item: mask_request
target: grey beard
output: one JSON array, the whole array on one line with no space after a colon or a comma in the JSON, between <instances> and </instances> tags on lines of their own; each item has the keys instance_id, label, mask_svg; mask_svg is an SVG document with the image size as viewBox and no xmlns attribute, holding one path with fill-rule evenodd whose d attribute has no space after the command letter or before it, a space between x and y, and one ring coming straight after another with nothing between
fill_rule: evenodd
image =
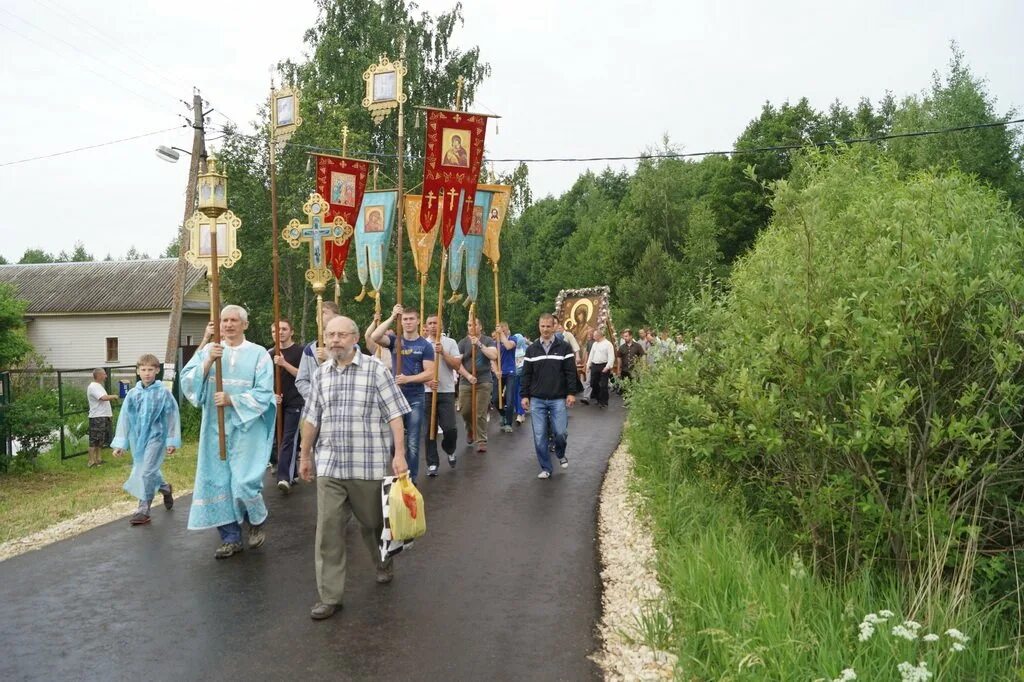
<instances>
[{"instance_id":1,"label":"grey beard","mask_svg":"<svg viewBox=\"0 0 1024 682\"><path fill-rule=\"evenodd\" d=\"M336 349L329 349L329 354L331 358L337 362L349 360L354 356L355 347L346 350L342 348Z\"/></svg>"}]
</instances>

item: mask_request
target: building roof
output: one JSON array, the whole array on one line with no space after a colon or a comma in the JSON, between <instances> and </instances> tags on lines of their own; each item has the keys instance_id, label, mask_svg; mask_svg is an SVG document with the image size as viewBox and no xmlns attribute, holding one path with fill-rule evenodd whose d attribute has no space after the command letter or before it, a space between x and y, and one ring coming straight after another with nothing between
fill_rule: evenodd
<instances>
[{"instance_id":1,"label":"building roof","mask_svg":"<svg viewBox=\"0 0 1024 682\"><path fill-rule=\"evenodd\" d=\"M0 265L0 283L13 285L17 296L28 302L26 314L85 313L140 311L170 311L178 260L174 258L144 260L53 263L18 265ZM184 292L189 292L205 278L205 271L188 265Z\"/></svg>"}]
</instances>

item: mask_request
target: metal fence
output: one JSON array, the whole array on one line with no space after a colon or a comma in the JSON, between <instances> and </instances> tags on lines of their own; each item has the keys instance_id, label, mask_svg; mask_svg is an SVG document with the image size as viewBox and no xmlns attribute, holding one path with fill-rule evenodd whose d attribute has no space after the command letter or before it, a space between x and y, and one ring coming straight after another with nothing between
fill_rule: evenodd
<instances>
[{"instance_id":1,"label":"metal fence","mask_svg":"<svg viewBox=\"0 0 1024 682\"><path fill-rule=\"evenodd\" d=\"M88 453L88 417L89 407L86 392L88 386L93 380L92 373L94 368L83 369L11 370L0 373L0 409L5 411L23 395L31 391L48 391L54 393L57 399L57 411L60 423L58 439L61 459L65 460ZM108 375L104 385L108 393L122 397L137 379L135 365L104 367ZM7 419L0 419L6 431L0 434L4 441L6 455L12 456L16 455L15 444L17 434L11 433L6 429ZM119 403L115 401L113 405L115 424L119 411Z\"/></svg>"}]
</instances>

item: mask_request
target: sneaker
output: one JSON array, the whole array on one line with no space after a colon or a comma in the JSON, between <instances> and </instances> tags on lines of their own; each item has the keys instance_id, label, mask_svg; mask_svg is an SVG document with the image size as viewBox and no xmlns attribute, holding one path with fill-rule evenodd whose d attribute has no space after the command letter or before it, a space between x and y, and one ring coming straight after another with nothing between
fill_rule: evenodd
<instances>
[{"instance_id":1,"label":"sneaker","mask_svg":"<svg viewBox=\"0 0 1024 682\"><path fill-rule=\"evenodd\" d=\"M454 454L449 454L447 457L448 462L451 468L455 468L456 467L457 459L456 455L453 453Z\"/></svg>"},{"instance_id":2,"label":"sneaker","mask_svg":"<svg viewBox=\"0 0 1024 682\"><path fill-rule=\"evenodd\" d=\"M172 485L168 482L166 490L161 490L163 497L163 503L166 510L171 510L174 504L173 491Z\"/></svg>"},{"instance_id":3,"label":"sneaker","mask_svg":"<svg viewBox=\"0 0 1024 682\"><path fill-rule=\"evenodd\" d=\"M548 479L551 477L551 473L545 470L542 470L537 476L538 479Z\"/></svg>"},{"instance_id":4,"label":"sneaker","mask_svg":"<svg viewBox=\"0 0 1024 682\"><path fill-rule=\"evenodd\" d=\"M523 424L525 420L525 415L520 414L522 415L517 415L516 419L516 423L519 424Z\"/></svg>"},{"instance_id":5,"label":"sneaker","mask_svg":"<svg viewBox=\"0 0 1024 682\"><path fill-rule=\"evenodd\" d=\"M436 465L429 465L427 470L428 472L428 477L435 477L437 476L438 466Z\"/></svg>"},{"instance_id":6,"label":"sneaker","mask_svg":"<svg viewBox=\"0 0 1024 682\"><path fill-rule=\"evenodd\" d=\"M288 481L282 480L278 482L277 487L281 493L286 495L290 493L291 485Z\"/></svg>"},{"instance_id":7,"label":"sneaker","mask_svg":"<svg viewBox=\"0 0 1024 682\"><path fill-rule=\"evenodd\" d=\"M590 403L590 401L589 400L585 398L581 398L580 402L584 405L589 405Z\"/></svg>"},{"instance_id":8,"label":"sneaker","mask_svg":"<svg viewBox=\"0 0 1024 682\"><path fill-rule=\"evenodd\" d=\"M487 445L486 441L480 441L476 446L476 452L481 453L486 452L487 450Z\"/></svg>"},{"instance_id":9,"label":"sneaker","mask_svg":"<svg viewBox=\"0 0 1024 682\"><path fill-rule=\"evenodd\" d=\"M243 545L239 542L235 543L223 543L215 552L215 559L225 559L243 551Z\"/></svg>"},{"instance_id":10,"label":"sneaker","mask_svg":"<svg viewBox=\"0 0 1024 682\"><path fill-rule=\"evenodd\" d=\"M377 567L375 579L378 584L385 584L390 583L393 579L393 565L389 565L386 567Z\"/></svg>"},{"instance_id":11,"label":"sneaker","mask_svg":"<svg viewBox=\"0 0 1024 682\"><path fill-rule=\"evenodd\" d=\"M340 605L321 603L323 602L319 602L310 610L310 617L315 620L323 620L328 618L335 614L341 607Z\"/></svg>"},{"instance_id":12,"label":"sneaker","mask_svg":"<svg viewBox=\"0 0 1024 682\"><path fill-rule=\"evenodd\" d=\"M569 462L567 458L563 457L564 458L560 458L559 462L562 469L567 469L569 466Z\"/></svg>"},{"instance_id":13,"label":"sneaker","mask_svg":"<svg viewBox=\"0 0 1024 682\"><path fill-rule=\"evenodd\" d=\"M140 525L144 525L150 523L150 515L137 511L130 517L129 521L132 526Z\"/></svg>"},{"instance_id":14,"label":"sneaker","mask_svg":"<svg viewBox=\"0 0 1024 682\"><path fill-rule=\"evenodd\" d=\"M489 410L488 413L486 415L486 422L489 423L491 419L491 416Z\"/></svg>"},{"instance_id":15,"label":"sneaker","mask_svg":"<svg viewBox=\"0 0 1024 682\"><path fill-rule=\"evenodd\" d=\"M250 525L248 537L248 542L250 549L254 549L263 545L265 541L265 534L263 524L258 525Z\"/></svg>"},{"instance_id":16,"label":"sneaker","mask_svg":"<svg viewBox=\"0 0 1024 682\"><path fill-rule=\"evenodd\" d=\"M505 425L501 427L501 431L505 433L512 433L513 429L511 425Z\"/></svg>"}]
</instances>

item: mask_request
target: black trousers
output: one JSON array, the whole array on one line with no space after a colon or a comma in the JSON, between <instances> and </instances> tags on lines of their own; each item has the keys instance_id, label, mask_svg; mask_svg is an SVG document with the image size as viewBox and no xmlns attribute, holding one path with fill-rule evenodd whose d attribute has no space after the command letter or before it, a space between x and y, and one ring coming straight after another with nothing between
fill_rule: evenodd
<instances>
[{"instance_id":1,"label":"black trousers","mask_svg":"<svg viewBox=\"0 0 1024 682\"><path fill-rule=\"evenodd\" d=\"M296 454L298 446L299 425L302 408L280 408L278 418L284 420L282 439L283 452L279 453L277 449L277 438L276 425L272 440L272 457L271 462L275 463L278 481L291 481L297 478L297 461Z\"/></svg>"},{"instance_id":2,"label":"black trousers","mask_svg":"<svg viewBox=\"0 0 1024 682\"><path fill-rule=\"evenodd\" d=\"M608 406L609 392L608 388L609 374L603 371L607 363L596 363L590 365L590 375L591 397L600 405Z\"/></svg>"},{"instance_id":3,"label":"black trousers","mask_svg":"<svg viewBox=\"0 0 1024 682\"><path fill-rule=\"evenodd\" d=\"M455 408L455 393L437 393L437 415L438 425L442 429L441 446L446 453L450 455L455 452L458 436ZM422 430L426 439L426 461L428 466L437 466L439 462L437 445L438 441L437 436L432 441L430 431L430 421L432 396L429 392L424 395L424 426Z\"/></svg>"}]
</instances>

